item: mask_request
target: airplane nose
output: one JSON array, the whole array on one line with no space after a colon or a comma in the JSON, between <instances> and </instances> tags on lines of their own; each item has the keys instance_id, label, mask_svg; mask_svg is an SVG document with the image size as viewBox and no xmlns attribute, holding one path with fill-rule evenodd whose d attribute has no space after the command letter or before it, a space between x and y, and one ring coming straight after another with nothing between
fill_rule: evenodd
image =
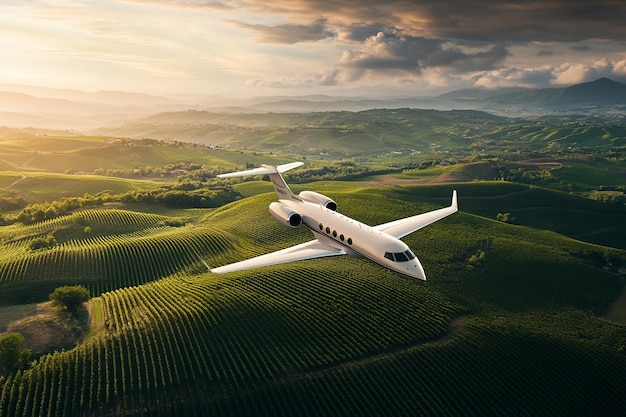
<instances>
[{"instance_id":1,"label":"airplane nose","mask_svg":"<svg viewBox=\"0 0 626 417\"><path fill-rule=\"evenodd\" d=\"M424 281L426 281L426 277L424 272L423 269L419 268L420 269L416 268L414 276L418 279Z\"/></svg>"},{"instance_id":2,"label":"airplane nose","mask_svg":"<svg viewBox=\"0 0 626 417\"><path fill-rule=\"evenodd\" d=\"M426 281L426 277L422 266L419 262L412 262L408 265L405 265L403 269L398 269L397 271L408 277L422 281Z\"/></svg>"},{"instance_id":3,"label":"airplane nose","mask_svg":"<svg viewBox=\"0 0 626 417\"><path fill-rule=\"evenodd\" d=\"M423 268L420 262L415 257L415 263L413 266L412 270L413 274L412 275L416 278L423 281L426 281L426 276Z\"/></svg>"}]
</instances>

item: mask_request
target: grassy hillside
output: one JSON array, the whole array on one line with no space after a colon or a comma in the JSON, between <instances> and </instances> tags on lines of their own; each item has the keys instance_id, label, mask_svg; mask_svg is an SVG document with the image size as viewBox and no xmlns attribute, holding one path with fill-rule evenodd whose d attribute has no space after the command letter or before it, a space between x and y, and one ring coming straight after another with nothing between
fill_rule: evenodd
<instances>
[{"instance_id":1,"label":"grassy hillside","mask_svg":"<svg viewBox=\"0 0 626 417\"><path fill-rule=\"evenodd\" d=\"M400 109L377 109L354 112L342 111L299 113L266 113L262 114L216 113L195 111L164 113L120 127L101 129L94 133L121 137L144 138L168 138L198 143L217 144L234 148L287 152L312 156L321 153L334 158L349 157L402 159L417 153L470 154L475 152L511 156L518 154L538 152L553 155L588 154L598 152L624 152L626 127L617 119L577 116L548 117L525 119L500 117L484 112L463 110L443 111L404 108Z\"/></svg>"},{"instance_id":2,"label":"grassy hillside","mask_svg":"<svg viewBox=\"0 0 626 417\"><path fill-rule=\"evenodd\" d=\"M18 173L7 171L0 173L0 181L6 184L8 188L0 192L1 197L22 198L29 202L35 202L54 201L64 197L80 197L86 194L95 195L103 191L107 191L113 194L121 194L132 190L136 191L157 188L163 183L151 180L130 179L91 175L71 175L51 173Z\"/></svg>"},{"instance_id":3,"label":"grassy hillside","mask_svg":"<svg viewBox=\"0 0 626 417\"><path fill-rule=\"evenodd\" d=\"M93 173L99 170L126 170L143 169L147 167L156 168L180 162L195 163L210 167L223 166L228 167L271 162L274 158L270 156L240 151L235 152L211 148L196 144L177 142L160 138L133 140L109 137L63 136L32 135L25 132L20 135L14 132L10 136L4 137L0 136L0 171L13 171L27 174L36 172L59 173Z\"/></svg>"},{"instance_id":4,"label":"grassy hillside","mask_svg":"<svg viewBox=\"0 0 626 417\"><path fill-rule=\"evenodd\" d=\"M619 415L625 413L626 328L601 318L624 284L618 275L604 270L603 253L615 263L626 263L626 252L577 241L552 232L499 222L472 214L481 200L516 199L521 192L532 198L534 191L513 185L473 183L459 189L461 212L405 238L420 258L430 280L425 283L405 279L367 261L348 258L328 258L221 275L201 272L196 257L185 254L193 247L209 265L220 265L311 239L306 230L289 230L277 224L266 211L273 194L254 196L212 211L187 212L188 225L180 227L161 226L164 217L117 211L107 220L103 210L92 211L94 237L80 237L72 216L56 223L26 230L6 245L25 270L31 256L43 268L39 278L56 279L58 265L77 265L82 270L102 258L103 282L119 276L101 299L106 330L73 349L40 358L30 369L5 380L0 397L0 413L4 416L29 415L244 415L291 416L295 415L486 416ZM338 184L332 194L342 212L373 225L448 204L453 185L356 189ZM67 240L59 247L27 255L24 246L30 235L56 229L66 230ZM118 231L96 230L98 223L118 227ZM481 250L484 254L478 262L470 259ZM5 270L10 263L6 258L0 265ZM135 218L125 224L124 215Z\"/></svg>"},{"instance_id":5,"label":"grassy hillside","mask_svg":"<svg viewBox=\"0 0 626 417\"><path fill-rule=\"evenodd\" d=\"M510 213L514 219L513 223L538 229L555 231L560 234L588 242L626 249L626 213L606 204L574 195L538 187L502 182L483 182L478 185L474 183L455 184L454 186L463 197L462 210L492 219L496 219L498 213ZM426 188L417 184L416 186L405 186L397 190L400 198L412 201L418 201L423 197L442 196L438 190L444 186Z\"/></svg>"}]
</instances>

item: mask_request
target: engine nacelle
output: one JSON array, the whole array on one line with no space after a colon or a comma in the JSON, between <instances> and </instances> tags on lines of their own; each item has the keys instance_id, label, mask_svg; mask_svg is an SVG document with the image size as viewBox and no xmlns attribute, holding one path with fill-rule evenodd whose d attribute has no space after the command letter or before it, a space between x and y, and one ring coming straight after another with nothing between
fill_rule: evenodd
<instances>
[{"instance_id":1,"label":"engine nacelle","mask_svg":"<svg viewBox=\"0 0 626 417\"><path fill-rule=\"evenodd\" d=\"M316 192L308 191L304 191L299 193L299 197L308 202L319 204L332 211L337 211L337 206L336 202L328 197Z\"/></svg>"},{"instance_id":2,"label":"engine nacelle","mask_svg":"<svg viewBox=\"0 0 626 417\"><path fill-rule=\"evenodd\" d=\"M281 203L274 202L269 205L269 212L278 222L287 227L296 228L302 223L302 219L301 215L287 206Z\"/></svg>"}]
</instances>

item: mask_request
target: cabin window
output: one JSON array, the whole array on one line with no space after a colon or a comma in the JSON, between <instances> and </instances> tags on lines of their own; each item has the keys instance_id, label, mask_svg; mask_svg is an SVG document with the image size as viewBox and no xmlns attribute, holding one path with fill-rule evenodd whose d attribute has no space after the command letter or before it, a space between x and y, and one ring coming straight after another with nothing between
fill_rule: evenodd
<instances>
[{"instance_id":1,"label":"cabin window","mask_svg":"<svg viewBox=\"0 0 626 417\"><path fill-rule=\"evenodd\" d=\"M340 240L343 241L344 241L345 238L343 234L340 235Z\"/></svg>"},{"instance_id":2,"label":"cabin window","mask_svg":"<svg viewBox=\"0 0 626 417\"><path fill-rule=\"evenodd\" d=\"M323 225L321 222L319 225L319 229L322 230L323 230Z\"/></svg>"},{"instance_id":3,"label":"cabin window","mask_svg":"<svg viewBox=\"0 0 626 417\"><path fill-rule=\"evenodd\" d=\"M337 231L335 230L333 230L332 235L333 233L333 237L337 237Z\"/></svg>"},{"instance_id":4,"label":"cabin window","mask_svg":"<svg viewBox=\"0 0 626 417\"><path fill-rule=\"evenodd\" d=\"M353 242L351 238L348 238L347 241L349 245L352 245Z\"/></svg>"},{"instance_id":5,"label":"cabin window","mask_svg":"<svg viewBox=\"0 0 626 417\"><path fill-rule=\"evenodd\" d=\"M325 230L327 234L330 234L330 228L328 227L327 226Z\"/></svg>"}]
</instances>

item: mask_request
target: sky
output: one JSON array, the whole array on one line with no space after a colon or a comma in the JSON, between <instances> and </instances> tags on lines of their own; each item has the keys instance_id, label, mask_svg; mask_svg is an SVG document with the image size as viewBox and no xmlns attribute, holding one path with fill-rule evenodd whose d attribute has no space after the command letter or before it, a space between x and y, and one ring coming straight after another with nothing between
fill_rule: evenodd
<instances>
[{"instance_id":1,"label":"sky","mask_svg":"<svg viewBox=\"0 0 626 417\"><path fill-rule=\"evenodd\" d=\"M361 96L435 95L463 88L517 86L539 88L566 86L605 77L626 83L626 0L413 0L1 0L0 5L0 83L75 89L87 91L118 90L162 95L184 93L239 97L319 94Z\"/></svg>"}]
</instances>

